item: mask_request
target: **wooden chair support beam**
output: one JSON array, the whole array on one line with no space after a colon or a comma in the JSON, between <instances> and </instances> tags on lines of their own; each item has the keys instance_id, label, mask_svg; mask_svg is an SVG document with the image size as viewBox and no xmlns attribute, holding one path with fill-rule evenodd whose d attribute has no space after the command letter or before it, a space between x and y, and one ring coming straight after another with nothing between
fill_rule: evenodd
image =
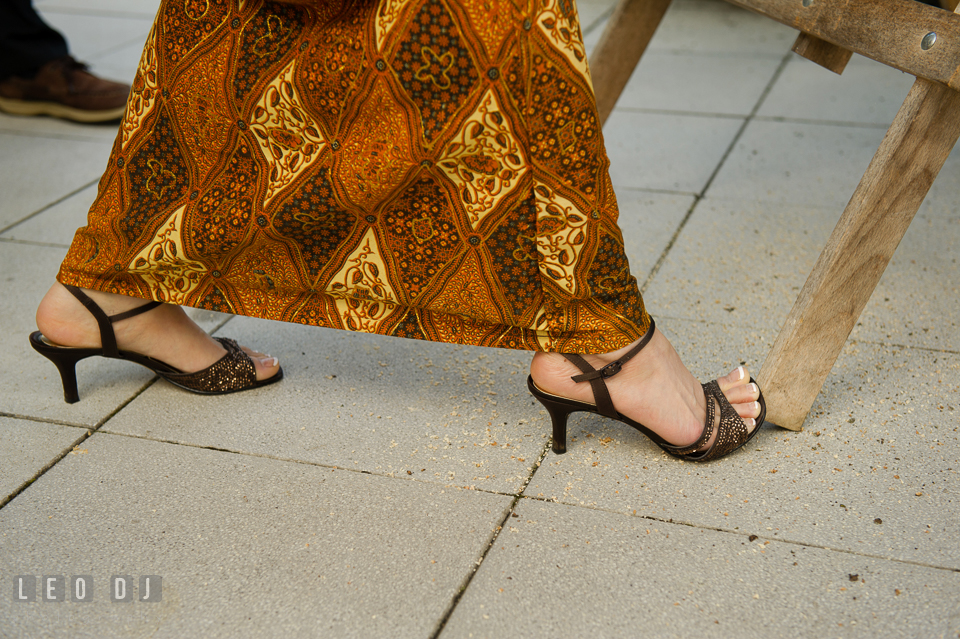
<instances>
[{"instance_id":1,"label":"wooden chair support beam","mask_svg":"<svg viewBox=\"0 0 960 639\"><path fill-rule=\"evenodd\" d=\"M792 430L799 430L834 363L900 241L960 135L960 92L918 77L801 291L762 367L758 380L766 395L769 408L767 421Z\"/></svg>"},{"instance_id":2,"label":"wooden chair support beam","mask_svg":"<svg viewBox=\"0 0 960 639\"><path fill-rule=\"evenodd\" d=\"M854 52L805 33L801 32L792 49L796 53L837 74L841 75L852 56Z\"/></svg>"},{"instance_id":3,"label":"wooden chair support beam","mask_svg":"<svg viewBox=\"0 0 960 639\"><path fill-rule=\"evenodd\" d=\"M600 40L590 58L589 63L601 125L605 122L652 38L672 0L621 0L608 21Z\"/></svg>"},{"instance_id":4,"label":"wooden chair support beam","mask_svg":"<svg viewBox=\"0 0 960 639\"><path fill-rule=\"evenodd\" d=\"M814 0L806 7L804 0L726 0L730 3L763 15L815 37L914 75L960 89L960 15L921 3L898 0Z\"/></svg>"}]
</instances>

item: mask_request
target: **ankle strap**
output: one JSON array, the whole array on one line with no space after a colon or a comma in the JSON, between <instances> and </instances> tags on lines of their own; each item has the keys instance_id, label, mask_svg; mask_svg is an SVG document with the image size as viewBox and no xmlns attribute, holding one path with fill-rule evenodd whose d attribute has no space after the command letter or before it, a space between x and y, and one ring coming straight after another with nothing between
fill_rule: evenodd
<instances>
[{"instance_id":1,"label":"ankle strap","mask_svg":"<svg viewBox=\"0 0 960 639\"><path fill-rule=\"evenodd\" d=\"M598 370L591 365L579 354L563 354L563 356L579 368L583 374L574 376L570 379L577 383L589 381L592 388L598 412L604 416L616 419L618 415L604 380L616 374L622 370L623 365L643 349L652 338L655 330L655 323L652 317L648 330L638 343L619 359L610 363Z\"/></svg>"},{"instance_id":2,"label":"ankle strap","mask_svg":"<svg viewBox=\"0 0 960 639\"><path fill-rule=\"evenodd\" d=\"M80 288L70 285L64 285L67 290L86 307L96 320L99 326L103 355L107 357L118 358L119 354L116 338L112 325L115 322L132 317L153 309L162 303L154 301L116 315L109 316L88 296Z\"/></svg>"}]
</instances>

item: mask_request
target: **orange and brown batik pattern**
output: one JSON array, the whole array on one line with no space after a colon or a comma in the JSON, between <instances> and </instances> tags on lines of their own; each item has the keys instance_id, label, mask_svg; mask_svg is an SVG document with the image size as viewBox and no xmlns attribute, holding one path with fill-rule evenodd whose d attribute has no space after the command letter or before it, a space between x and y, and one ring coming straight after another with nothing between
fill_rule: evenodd
<instances>
[{"instance_id":1,"label":"orange and brown batik pattern","mask_svg":"<svg viewBox=\"0 0 960 639\"><path fill-rule=\"evenodd\" d=\"M567 352L611 351L640 337L650 324L626 259L575 6L571 0L320 0L309 4L255 0L165 0L145 47L124 119L87 225L78 231L58 277L63 283L213 310L305 324L452 343Z\"/></svg>"}]
</instances>

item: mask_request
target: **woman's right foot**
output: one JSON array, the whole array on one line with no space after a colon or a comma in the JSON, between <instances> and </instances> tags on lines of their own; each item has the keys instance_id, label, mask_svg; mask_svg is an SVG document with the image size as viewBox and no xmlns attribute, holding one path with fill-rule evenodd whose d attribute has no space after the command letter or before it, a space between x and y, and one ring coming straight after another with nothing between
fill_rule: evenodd
<instances>
[{"instance_id":1,"label":"woman's right foot","mask_svg":"<svg viewBox=\"0 0 960 639\"><path fill-rule=\"evenodd\" d=\"M223 357L227 351L186 315L180 306L163 304L147 312L113 324L119 349L154 358L185 373L203 370ZM36 318L38 329L48 341L59 346L100 348L101 344L99 327L93 315L61 284L55 283L47 293L38 307ZM108 315L115 315L141 306L147 302L142 299L91 290L81 289ZM279 367L278 359L243 347L255 365L257 381L268 379L278 373Z\"/></svg>"},{"instance_id":2,"label":"woman's right foot","mask_svg":"<svg viewBox=\"0 0 960 639\"><path fill-rule=\"evenodd\" d=\"M649 343L622 367L622 371L604 380L618 413L646 426L672 445L685 446L695 443L702 435L707 412L706 400L702 386L684 365L666 337L656 329ZM558 353L536 353L531 364L531 377L539 389L553 395L588 403L595 403L591 384L574 382L571 377L582 373L574 364ZM761 413L759 388L750 382L750 375L742 365L717 380L723 393L751 432L757 427L756 419ZM582 356L597 369L623 357L637 342L612 353ZM701 448L708 449L718 435L716 429L711 438Z\"/></svg>"}]
</instances>

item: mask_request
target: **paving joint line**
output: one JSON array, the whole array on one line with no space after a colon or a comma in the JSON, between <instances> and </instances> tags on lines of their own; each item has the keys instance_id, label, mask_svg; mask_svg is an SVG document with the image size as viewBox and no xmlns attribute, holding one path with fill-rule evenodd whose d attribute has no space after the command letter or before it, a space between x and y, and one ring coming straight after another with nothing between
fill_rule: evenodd
<instances>
[{"instance_id":1,"label":"paving joint line","mask_svg":"<svg viewBox=\"0 0 960 639\"><path fill-rule=\"evenodd\" d=\"M508 492L449 483L421 480L414 476L407 476L359 468L352 468L332 464L241 450L225 448L211 445L180 441L142 435L106 430L97 430L101 434L140 440L211 451L308 466L326 469L343 471L390 479L410 481L447 488L507 497L517 497L520 492Z\"/></svg>"},{"instance_id":2,"label":"paving joint line","mask_svg":"<svg viewBox=\"0 0 960 639\"><path fill-rule=\"evenodd\" d=\"M147 389L155 383L156 377L116 407L92 427L87 427L87 432L83 434L68 448L64 450L19 487L7 495L0 499L0 510L10 503L28 487L56 465L81 444L89 438L118 413Z\"/></svg>"},{"instance_id":3,"label":"paving joint line","mask_svg":"<svg viewBox=\"0 0 960 639\"><path fill-rule=\"evenodd\" d=\"M905 350L917 350L950 355L960 355L960 350L955 350L947 348L939 348L890 342L877 341L852 338L848 338L845 344L866 344L870 345L904 349ZM700 318L680 316L666 315L662 315L661 318L710 326L726 326L728 323ZM776 329L758 325L739 322L737 325L753 329L759 331L770 330L772 331Z\"/></svg>"},{"instance_id":4,"label":"paving joint line","mask_svg":"<svg viewBox=\"0 0 960 639\"><path fill-rule=\"evenodd\" d=\"M111 411L105 415L93 426L82 426L34 417L24 416L19 418L33 421L87 429L86 433L82 434L70 447L64 450L15 490L0 499L0 510L23 492L29 486L61 461L77 447L97 432L122 410L159 380L159 376L155 376L147 382L138 390L119 404ZM214 331L218 330L228 323L234 317L228 317L215 327ZM0 416L8 417L13 415L3 412Z\"/></svg>"},{"instance_id":5,"label":"paving joint line","mask_svg":"<svg viewBox=\"0 0 960 639\"><path fill-rule=\"evenodd\" d=\"M939 566L939 565L864 552L858 552L853 550L794 540L706 525L649 515L637 515L622 511L583 504L572 504L548 498L527 496L523 494L522 498L571 507L578 508L583 508L595 511L653 521L665 524L684 526L701 530L707 530L749 538L751 536L768 541L858 556L950 572L960 572L960 567Z\"/></svg>"},{"instance_id":6,"label":"paving joint line","mask_svg":"<svg viewBox=\"0 0 960 639\"><path fill-rule=\"evenodd\" d=\"M21 245L38 247L49 248L69 249L69 245L55 243L34 241L32 240L24 240L13 238L6 238L0 237L0 243L4 243Z\"/></svg>"},{"instance_id":7,"label":"paving joint line","mask_svg":"<svg viewBox=\"0 0 960 639\"><path fill-rule=\"evenodd\" d=\"M701 190L695 194L693 202L639 289L642 296L647 289L665 262L669 254L700 202L704 197L727 160L735 148L749 124L753 121L792 57L792 51L784 55L780 62L751 111L745 118L719 161Z\"/></svg>"},{"instance_id":8,"label":"paving joint line","mask_svg":"<svg viewBox=\"0 0 960 639\"><path fill-rule=\"evenodd\" d=\"M887 130L891 124L845 121L823 120L782 116L762 116L758 115L754 120L767 122L805 124L855 128Z\"/></svg>"},{"instance_id":9,"label":"paving joint line","mask_svg":"<svg viewBox=\"0 0 960 639\"><path fill-rule=\"evenodd\" d=\"M88 134L78 133L74 134L70 133L61 133L50 131L39 132L33 131L26 131L18 129L9 129L0 124L0 134L28 138L36 138L56 140L69 140L81 142L103 142L107 140ZM103 126L96 123L92 123L85 126L92 127ZM111 134L113 138L116 136Z\"/></svg>"},{"instance_id":10,"label":"paving joint line","mask_svg":"<svg viewBox=\"0 0 960 639\"><path fill-rule=\"evenodd\" d=\"M868 344L878 346L894 347L903 349L918 350L926 351L936 353L940 353L952 355L960 355L960 351L948 349L940 349L932 347L918 346L905 344L881 342L866 340L848 339L847 344Z\"/></svg>"},{"instance_id":11,"label":"paving joint line","mask_svg":"<svg viewBox=\"0 0 960 639\"><path fill-rule=\"evenodd\" d=\"M82 434L71 444L61 452L12 492L0 499L0 509L2 509L9 503L18 496L51 468L58 463L67 455L74 450L92 434L89 430Z\"/></svg>"},{"instance_id":12,"label":"paving joint line","mask_svg":"<svg viewBox=\"0 0 960 639\"><path fill-rule=\"evenodd\" d=\"M890 124L815 119L784 116L772 116L754 115L752 120L766 122L814 125L837 127L884 130L889 128ZM632 113L660 115L673 115L683 117L691 117L725 119L742 119L750 116L743 114L692 111L673 109L664 109L640 107L618 107L617 111Z\"/></svg>"},{"instance_id":13,"label":"paving joint line","mask_svg":"<svg viewBox=\"0 0 960 639\"><path fill-rule=\"evenodd\" d=\"M586 40L586 37L589 35L608 19L612 14L616 8L616 4L611 4L608 8L589 25L586 28L582 30L582 40Z\"/></svg>"},{"instance_id":14,"label":"paving joint line","mask_svg":"<svg viewBox=\"0 0 960 639\"><path fill-rule=\"evenodd\" d=\"M749 116L746 114L742 114L690 111L675 109L662 109L642 107L635 107L624 106L615 108L617 112L645 114L660 115L666 115L684 117L694 117L718 119L726 119L741 120Z\"/></svg>"},{"instance_id":15,"label":"paving joint line","mask_svg":"<svg viewBox=\"0 0 960 639\"><path fill-rule=\"evenodd\" d=\"M727 51L706 49L702 50L692 50L688 48L656 45L651 43L646 51L663 55L682 56L695 58L722 59L726 60L739 59L746 61L763 60L779 60L783 54L779 51L775 52L771 51L766 52L754 51ZM684 9L673 9L676 5L672 5L671 9L679 11Z\"/></svg>"},{"instance_id":16,"label":"paving joint line","mask_svg":"<svg viewBox=\"0 0 960 639\"><path fill-rule=\"evenodd\" d=\"M0 229L0 234L4 233L29 220L47 211L99 182L99 178L96 178L69 192L57 199L43 206L39 209L29 214L25 217L7 226Z\"/></svg>"},{"instance_id":17,"label":"paving joint line","mask_svg":"<svg viewBox=\"0 0 960 639\"><path fill-rule=\"evenodd\" d=\"M23 415L15 413L9 413L4 411L0 411L0 417L16 419L40 423L70 427L80 428L89 430L91 426L87 424L74 423L70 422L28 415Z\"/></svg>"},{"instance_id":18,"label":"paving joint line","mask_svg":"<svg viewBox=\"0 0 960 639\"><path fill-rule=\"evenodd\" d=\"M447 610L438 623L435 631L429 639L438 639L486 557L494 547L500 534L510 518L515 512L516 505L520 502L524 492L540 467L550 448L552 440L547 440L537 460L534 464L529 475L513 498L502 519L493 532L486 547L472 569L467 575L450 604Z\"/></svg>"},{"instance_id":19,"label":"paving joint line","mask_svg":"<svg viewBox=\"0 0 960 639\"><path fill-rule=\"evenodd\" d=\"M673 190L669 189L653 188L623 186L613 185L618 192L634 192L669 195L674 195L688 197L694 197L698 194L693 191Z\"/></svg>"},{"instance_id":20,"label":"paving joint line","mask_svg":"<svg viewBox=\"0 0 960 639\"><path fill-rule=\"evenodd\" d=\"M153 13L148 14L134 11L124 11L97 9L79 9L75 7L51 5L53 6L43 6L39 9L41 14L52 14L57 13L62 14L98 17L133 18L148 20L153 20L157 14Z\"/></svg>"}]
</instances>

